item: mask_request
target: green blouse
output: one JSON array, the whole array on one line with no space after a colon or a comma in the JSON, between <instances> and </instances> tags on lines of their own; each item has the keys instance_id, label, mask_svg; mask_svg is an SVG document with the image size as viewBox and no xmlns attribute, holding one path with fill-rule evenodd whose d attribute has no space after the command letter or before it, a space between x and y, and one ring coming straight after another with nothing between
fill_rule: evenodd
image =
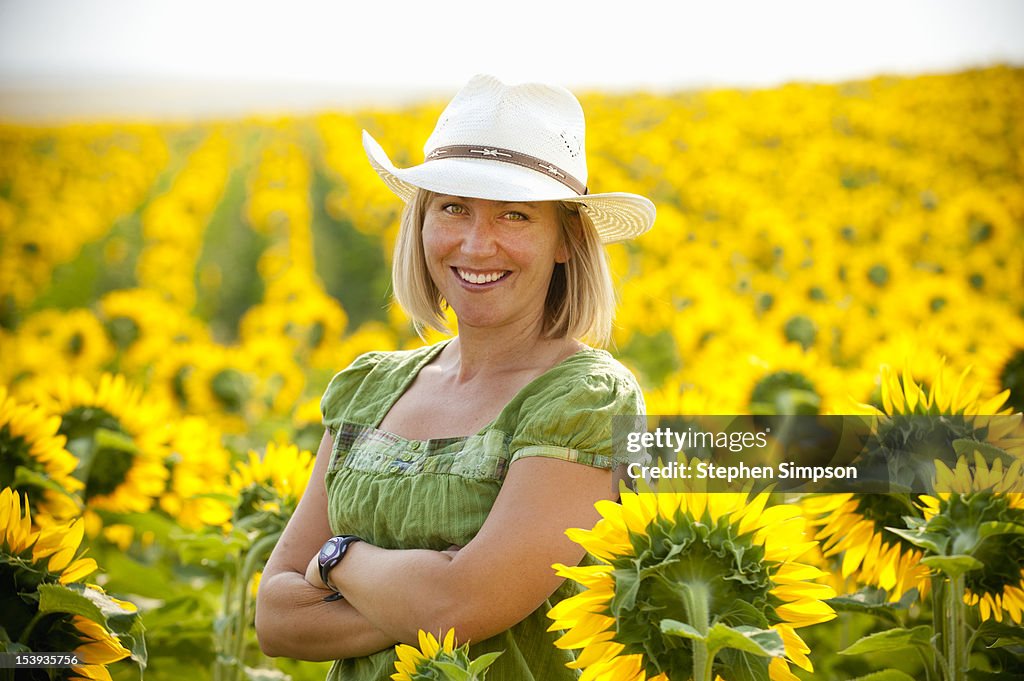
<instances>
[{"instance_id":1,"label":"green blouse","mask_svg":"<svg viewBox=\"0 0 1024 681\"><path fill-rule=\"evenodd\" d=\"M442 350L446 342L409 351L367 353L332 379L321 401L324 423L335 439L326 477L329 521L333 532L358 535L374 545L390 549L417 548L443 550L454 544L464 547L480 529L499 492L509 466L522 457L541 456L609 469L625 461L612 453L611 416L644 414L642 394L634 376L604 350L583 349L529 383L507 404L495 420L474 436L411 441L376 427L420 371ZM488 681L560 681L578 678L576 672L564 666L574 658L571 652L555 648L556 632L546 632L551 622L545 615L555 603L577 592L573 583L567 581L537 610L505 632L470 646L471 658L490 651L505 650L489 670ZM395 653L390 649L366 657L338 660L331 669L328 681L387 681L394 672Z\"/></svg>"}]
</instances>

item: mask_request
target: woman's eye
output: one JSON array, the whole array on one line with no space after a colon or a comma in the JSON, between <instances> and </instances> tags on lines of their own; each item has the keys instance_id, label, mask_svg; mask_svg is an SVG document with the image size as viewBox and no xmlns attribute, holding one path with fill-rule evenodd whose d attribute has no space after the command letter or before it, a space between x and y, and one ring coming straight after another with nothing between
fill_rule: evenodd
<instances>
[{"instance_id":1,"label":"woman's eye","mask_svg":"<svg viewBox=\"0 0 1024 681\"><path fill-rule=\"evenodd\" d=\"M444 212L455 215L460 215L464 214L466 210L465 207L459 204L446 204L441 208Z\"/></svg>"},{"instance_id":2,"label":"woman's eye","mask_svg":"<svg viewBox=\"0 0 1024 681\"><path fill-rule=\"evenodd\" d=\"M528 218L525 214L518 212L513 211L507 214L506 217L511 220L516 221L521 221L528 220Z\"/></svg>"}]
</instances>

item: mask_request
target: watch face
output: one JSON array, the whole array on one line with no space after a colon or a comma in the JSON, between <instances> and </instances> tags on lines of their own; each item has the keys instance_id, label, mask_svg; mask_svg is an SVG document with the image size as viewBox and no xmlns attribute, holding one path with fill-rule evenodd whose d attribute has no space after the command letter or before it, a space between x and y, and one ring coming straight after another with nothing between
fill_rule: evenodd
<instances>
[{"instance_id":1,"label":"watch face","mask_svg":"<svg viewBox=\"0 0 1024 681\"><path fill-rule=\"evenodd\" d=\"M338 555L339 551L340 540L336 537L332 537L322 546L319 556L319 561L321 565L325 563Z\"/></svg>"}]
</instances>

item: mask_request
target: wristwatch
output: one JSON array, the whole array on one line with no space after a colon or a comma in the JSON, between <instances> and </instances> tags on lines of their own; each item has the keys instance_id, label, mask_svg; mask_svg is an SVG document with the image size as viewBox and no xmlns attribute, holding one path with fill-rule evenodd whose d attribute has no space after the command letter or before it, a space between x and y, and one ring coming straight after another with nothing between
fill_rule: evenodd
<instances>
[{"instance_id":1,"label":"wristwatch","mask_svg":"<svg viewBox=\"0 0 1024 681\"><path fill-rule=\"evenodd\" d=\"M334 593L324 598L323 601L334 601L343 597L339 590L329 581L329 573L344 557L350 545L358 541L362 541L360 537L353 535L336 535L327 540L322 547L318 555L319 572L324 585L331 589Z\"/></svg>"}]
</instances>

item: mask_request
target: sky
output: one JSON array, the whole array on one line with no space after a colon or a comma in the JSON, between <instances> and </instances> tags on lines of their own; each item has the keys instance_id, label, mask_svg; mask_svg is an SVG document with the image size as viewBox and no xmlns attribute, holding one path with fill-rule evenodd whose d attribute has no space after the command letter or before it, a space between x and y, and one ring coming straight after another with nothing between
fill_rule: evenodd
<instances>
[{"instance_id":1,"label":"sky","mask_svg":"<svg viewBox=\"0 0 1024 681\"><path fill-rule=\"evenodd\" d=\"M11 108L27 92L69 93L98 105L103 94L134 87L141 105L148 98L155 107L183 92L260 93L266 102L311 99L351 101L414 99L428 93L449 95L476 73L492 73L509 82L540 80L578 89L672 89L720 86L763 87L796 80L833 82L876 75L939 72L998 63L1024 64L1024 2L1013 0L866 0L843 2L796 0L661 0L522 0L502 2L353 2L339 0L0 0L0 111Z\"/></svg>"}]
</instances>

